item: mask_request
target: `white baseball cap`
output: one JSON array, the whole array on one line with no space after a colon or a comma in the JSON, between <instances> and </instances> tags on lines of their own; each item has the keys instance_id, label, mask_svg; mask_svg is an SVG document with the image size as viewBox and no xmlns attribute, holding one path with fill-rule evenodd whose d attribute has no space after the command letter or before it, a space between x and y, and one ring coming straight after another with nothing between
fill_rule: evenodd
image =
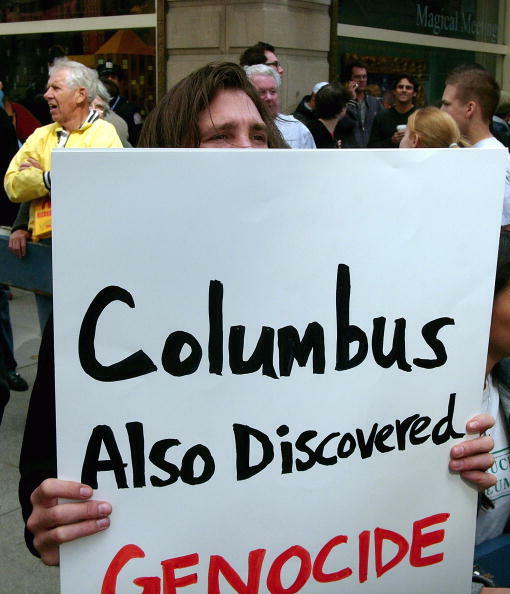
<instances>
[{"instance_id":1,"label":"white baseball cap","mask_svg":"<svg viewBox=\"0 0 510 594\"><path fill-rule=\"evenodd\" d=\"M320 82L316 84L315 84L312 90L312 94L316 94L321 88L330 83L326 82Z\"/></svg>"}]
</instances>

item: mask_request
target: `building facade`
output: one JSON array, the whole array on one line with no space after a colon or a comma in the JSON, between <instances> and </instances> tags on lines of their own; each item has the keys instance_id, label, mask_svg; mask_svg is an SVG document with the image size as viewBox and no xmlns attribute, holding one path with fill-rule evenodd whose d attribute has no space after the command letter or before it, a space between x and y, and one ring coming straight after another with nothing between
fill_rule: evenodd
<instances>
[{"instance_id":1,"label":"building facade","mask_svg":"<svg viewBox=\"0 0 510 594\"><path fill-rule=\"evenodd\" d=\"M391 75L400 71L412 73L421 84L419 104L432 104L440 100L445 76L455 66L462 63L479 63L491 71L503 88L510 88L509 25L508 2L500 0L401 0L397 2L386 0L339 0L338 5L337 50L340 71L343 64L354 58L364 59L368 63L372 84L387 88L390 83Z\"/></svg>"},{"instance_id":2,"label":"building facade","mask_svg":"<svg viewBox=\"0 0 510 594\"><path fill-rule=\"evenodd\" d=\"M240 52L259 40L273 43L286 72L282 92L282 108L290 111L317 81L341 79L343 67L352 59L362 59L368 63L373 93L382 92L391 85L391 76L400 71L410 71L421 83L419 103L434 103L440 97L446 72L456 64L477 61L492 71L503 88L510 90L509 23L509 0L346 0L22 0L3 3L0 12L0 55L4 56L0 77L8 94L35 108L46 83L48 62L56 55L68 55L92 67L111 59L124 71L122 92L147 113L166 90L195 68L214 60L238 60Z\"/></svg>"}]
</instances>

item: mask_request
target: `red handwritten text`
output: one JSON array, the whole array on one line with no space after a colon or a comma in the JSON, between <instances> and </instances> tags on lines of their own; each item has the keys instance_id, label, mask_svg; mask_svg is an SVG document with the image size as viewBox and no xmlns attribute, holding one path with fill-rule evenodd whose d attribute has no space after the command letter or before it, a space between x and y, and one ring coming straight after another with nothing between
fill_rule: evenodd
<instances>
[{"instance_id":1,"label":"red handwritten text","mask_svg":"<svg viewBox=\"0 0 510 594\"><path fill-rule=\"evenodd\" d=\"M258 594L262 591L271 594L293 594L301 591L309 582L324 583L336 582L350 578L362 583L368 580L369 568L373 568L377 580L406 559L410 566L418 568L428 566L442 562L444 557L442 551L427 555L423 550L444 541L445 529L426 530L430 527L447 522L449 513L438 513L413 522L411 540L407 539L397 532L379 527L372 531L366 530L360 533L357 540L358 562L357 567L339 567L332 571L326 571L325 566L334 548L352 545L347 535L337 535L326 542L315 557L303 546L295 545L288 548L271 561L266 558L267 549L256 549L249 552L247 562L247 578L243 579L225 558L220 555L211 555L208 560L207 589L200 589L208 594L221 594L220 578L239 594ZM198 583L198 574L190 569L199 565L201 561L197 553L161 560L162 577L138 577L132 582L142 588L142 594L177 594L177 590ZM129 544L120 549L111 561L104 578L101 594L117 594L117 579L122 570L132 559L145 557L144 551L137 545ZM289 577L284 568L292 558L294 567L298 566L297 573L289 586ZM391 543L391 556L385 555L384 545ZM175 571L189 569L187 573L180 572L179 578ZM259 589L264 575L266 585ZM285 586L282 579L285 575ZM373 556L372 567L370 561Z\"/></svg>"}]
</instances>

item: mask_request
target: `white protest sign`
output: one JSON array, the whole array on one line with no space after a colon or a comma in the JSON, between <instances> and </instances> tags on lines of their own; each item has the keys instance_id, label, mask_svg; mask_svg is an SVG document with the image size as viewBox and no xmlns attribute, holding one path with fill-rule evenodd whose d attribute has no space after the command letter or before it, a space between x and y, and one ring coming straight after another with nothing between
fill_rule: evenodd
<instances>
[{"instance_id":1,"label":"white protest sign","mask_svg":"<svg viewBox=\"0 0 510 594\"><path fill-rule=\"evenodd\" d=\"M110 529L61 548L62 593L162 592L271 594L361 592L465 594L469 587L474 530L476 492L448 471L449 452L481 400L503 191L505 152L470 150L430 151L199 151L195 150L57 151L53 155L54 287L59 478L98 483L95 497L113 503Z\"/></svg>"}]
</instances>

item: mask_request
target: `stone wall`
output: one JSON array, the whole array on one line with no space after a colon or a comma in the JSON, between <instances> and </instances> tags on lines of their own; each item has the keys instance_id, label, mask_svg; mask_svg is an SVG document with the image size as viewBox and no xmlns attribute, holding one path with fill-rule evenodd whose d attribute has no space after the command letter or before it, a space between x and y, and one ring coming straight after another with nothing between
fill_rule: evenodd
<instances>
[{"instance_id":1,"label":"stone wall","mask_svg":"<svg viewBox=\"0 0 510 594\"><path fill-rule=\"evenodd\" d=\"M285 72L281 96L281 107L283 112L291 112L303 95L308 94L316 82L328 79L328 55L330 44L330 23L329 10L330 0L168 0L167 27L167 84L168 88L195 69L211 61L228 60L238 63L240 55L245 48L261 40L274 45Z\"/></svg>"}]
</instances>

